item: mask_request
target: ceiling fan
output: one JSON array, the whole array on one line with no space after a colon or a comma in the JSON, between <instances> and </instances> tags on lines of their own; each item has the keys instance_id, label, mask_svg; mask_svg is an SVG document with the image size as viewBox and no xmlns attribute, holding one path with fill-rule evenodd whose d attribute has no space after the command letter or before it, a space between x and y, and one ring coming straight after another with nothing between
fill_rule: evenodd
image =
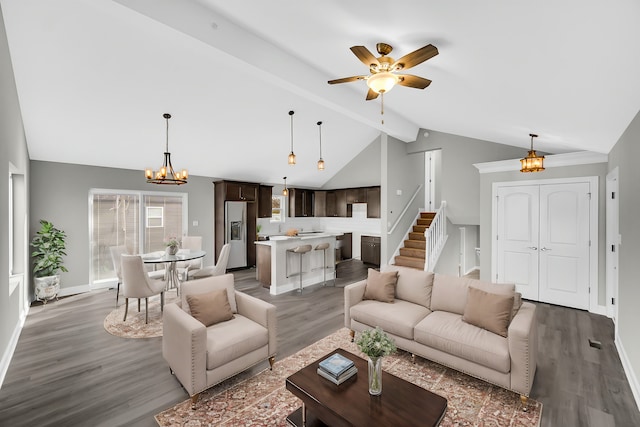
<instances>
[{"instance_id":1,"label":"ceiling fan","mask_svg":"<svg viewBox=\"0 0 640 427\"><path fill-rule=\"evenodd\" d=\"M334 84L345 83L360 80L366 80L369 90L365 100L371 100L377 98L379 94L383 94L389 91L397 84L403 86L421 89L427 88L432 80L413 75L403 74L396 73L415 66L437 55L438 51L436 47L430 44L414 51L396 60L389 56L393 49L392 46L385 43L378 43L376 46L377 51L381 56L377 59L365 46L354 46L350 48L360 61L369 67L370 75L355 76L332 80L328 81L329 84Z\"/></svg>"}]
</instances>

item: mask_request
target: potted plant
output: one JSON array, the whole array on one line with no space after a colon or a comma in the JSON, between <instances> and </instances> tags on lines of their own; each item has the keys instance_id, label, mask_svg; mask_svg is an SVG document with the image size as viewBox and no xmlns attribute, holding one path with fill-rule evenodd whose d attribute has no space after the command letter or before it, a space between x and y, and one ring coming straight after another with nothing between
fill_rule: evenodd
<instances>
[{"instance_id":1,"label":"potted plant","mask_svg":"<svg viewBox=\"0 0 640 427\"><path fill-rule=\"evenodd\" d=\"M43 219L44 220L40 220L41 228L36 234L32 240L31 245L34 249L32 256L34 264L33 270L35 289L35 297L45 303L49 300L57 296L60 288L60 278L59 273L68 271L64 265L62 257L66 256L65 245L66 233L54 227L52 223Z\"/></svg>"},{"instance_id":2,"label":"potted plant","mask_svg":"<svg viewBox=\"0 0 640 427\"><path fill-rule=\"evenodd\" d=\"M391 354L396 351L396 346L393 340L378 326L374 329L363 331L356 344L361 351L368 356L368 369L369 391L370 395L379 395L382 391L382 366L381 362L383 357Z\"/></svg>"},{"instance_id":3,"label":"potted plant","mask_svg":"<svg viewBox=\"0 0 640 427\"><path fill-rule=\"evenodd\" d=\"M166 248L165 252L169 255L175 255L178 251L180 243L177 238L174 237L170 237L166 242Z\"/></svg>"}]
</instances>

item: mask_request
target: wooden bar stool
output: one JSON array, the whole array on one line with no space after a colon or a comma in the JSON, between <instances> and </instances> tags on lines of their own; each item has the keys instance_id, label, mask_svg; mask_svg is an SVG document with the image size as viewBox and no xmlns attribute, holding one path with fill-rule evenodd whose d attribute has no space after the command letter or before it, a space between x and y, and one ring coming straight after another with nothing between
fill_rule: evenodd
<instances>
[{"instance_id":1,"label":"wooden bar stool","mask_svg":"<svg viewBox=\"0 0 640 427\"><path fill-rule=\"evenodd\" d=\"M324 242L326 243L321 243L316 246L314 250L317 251L323 251L323 260L322 264L323 274L323 286L326 286L326 275L327 269L331 269L331 264L327 266L326 255L326 251L329 249L330 245L328 242ZM334 267L334 274L333 283L335 287L335 262L333 263Z\"/></svg>"},{"instance_id":2,"label":"wooden bar stool","mask_svg":"<svg viewBox=\"0 0 640 427\"><path fill-rule=\"evenodd\" d=\"M287 250L288 253L296 254L299 256L299 260L300 266L298 275L300 276L299 283L299 287L298 292L302 292L302 287L303 265L303 256L312 250L312 245L301 245L294 248L288 249ZM287 274L287 278L293 276L296 274Z\"/></svg>"}]
</instances>

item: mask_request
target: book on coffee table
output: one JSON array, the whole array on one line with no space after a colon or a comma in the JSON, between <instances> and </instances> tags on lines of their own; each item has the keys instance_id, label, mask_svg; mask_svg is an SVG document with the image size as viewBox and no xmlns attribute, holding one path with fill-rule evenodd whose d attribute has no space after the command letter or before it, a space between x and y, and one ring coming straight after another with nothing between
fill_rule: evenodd
<instances>
[{"instance_id":1,"label":"book on coffee table","mask_svg":"<svg viewBox=\"0 0 640 427\"><path fill-rule=\"evenodd\" d=\"M338 353L336 353L319 362L319 367L318 369L331 376L337 380L347 371L355 366L353 361L345 357Z\"/></svg>"},{"instance_id":2,"label":"book on coffee table","mask_svg":"<svg viewBox=\"0 0 640 427\"><path fill-rule=\"evenodd\" d=\"M332 382L337 385L341 384L356 374L358 370L354 365L353 367L344 372L342 375L336 378L329 374L319 367L317 370L317 373L324 378Z\"/></svg>"}]
</instances>

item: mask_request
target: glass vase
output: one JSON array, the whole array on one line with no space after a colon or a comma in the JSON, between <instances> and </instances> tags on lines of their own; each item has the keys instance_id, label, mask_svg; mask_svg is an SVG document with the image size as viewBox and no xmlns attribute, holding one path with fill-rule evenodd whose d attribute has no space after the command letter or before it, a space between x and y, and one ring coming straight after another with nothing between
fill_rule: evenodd
<instances>
[{"instance_id":1,"label":"glass vase","mask_svg":"<svg viewBox=\"0 0 640 427\"><path fill-rule=\"evenodd\" d=\"M368 377L369 393L372 395L380 395L382 392L382 356L377 358L369 358L368 363Z\"/></svg>"}]
</instances>

